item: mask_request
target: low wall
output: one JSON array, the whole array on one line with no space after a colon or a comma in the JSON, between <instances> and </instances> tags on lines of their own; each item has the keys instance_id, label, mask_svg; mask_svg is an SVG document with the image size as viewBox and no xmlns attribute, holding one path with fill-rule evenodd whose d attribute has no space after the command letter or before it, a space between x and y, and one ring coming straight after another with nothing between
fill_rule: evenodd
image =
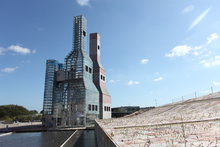
<instances>
[{"instance_id":1,"label":"low wall","mask_svg":"<svg viewBox=\"0 0 220 147\"><path fill-rule=\"evenodd\" d=\"M67 139L60 147L73 147L74 146L81 135L82 134L82 130L77 130L68 138Z\"/></svg>"},{"instance_id":2,"label":"low wall","mask_svg":"<svg viewBox=\"0 0 220 147\"><path fill-rule=\"evenodd\" d=\"M101 127L97 122L95 123L96 137L98 147L117 147L117 145L115 145L115 144L111 139Z\"/></svg>"}]
</instances>

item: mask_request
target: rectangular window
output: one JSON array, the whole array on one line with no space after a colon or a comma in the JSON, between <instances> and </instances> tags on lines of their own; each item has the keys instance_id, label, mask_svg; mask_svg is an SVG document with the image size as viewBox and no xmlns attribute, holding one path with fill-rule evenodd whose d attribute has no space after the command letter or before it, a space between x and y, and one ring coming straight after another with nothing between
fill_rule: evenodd
<instances>
[{"instance_id":1,"label":"rectangular window","mask_svg":"<svg viewBox=\"0 0 220 147\"><path fill-rule=\"evenodd\" d=\"M89 103L88 108L89 112L91 109L91 105Z\"/></svg>"},{"instance_id":2,"label":"rectangular window","mask_svg":"<svg viewBox=\"0 0 220 147\"><path fill-rule=\"evenodd\" d=\"M88 66L86 64L85 68L88 73Z\"/></svg>"},{"instance_id":3,"label":"rectangular window","mask_svg":"<svg viewBox=\"0 0 220 147\"><path fill-rule=\"evenodd\" d=\"M105 76L103 76L103 81L105 81Z\"/></svg>"},{"instance_id":4,"label":"rectangular window","mask_svg":"<svg viewBox=\"0 0 220 147\"><path fill-rule=\"evenodd\" d=\"M92 73L92 69L90 67L89 69L89 73Z\"/></svg>"},{"instance_id":5,"label":"rectangular window","mask_svg":"<svg viewBox=\"0 0 220 147\"><path fill-rule=\"evenodd\" d=\"M94 105L92 105L92 111L94 111Z\"/></svg>"},{"instance_id":6,"label":"rectangular window","mask_svg":"<svg viewBox=\"0 0 220 147\"><path fill-rule=\"evenodd\" d=\"M103 79L103 76L101 74L101 79Z\"/></svg>"},{"instance_id":7,"label":"rectangular window","mask_svg":"<svg viewBox=\"0 0 220 147\"><path fill-rule=\"evenodd\" d=\"M83 36L85 37L86 36L86 32L84 30L83 32Z\"/></svg>"},{"instance_id":8,"label":"rectangular window","mask_svg":"<svg viewBox=\"0 0 220 147\"><path fill-rule=\"evenodd\" d=\"M99 51L100 47L98 44L98 49Z\"/></svg>"},{"instance_id":9,"label":"rectangular window","mask_svg":"<svg viewBox=\"0 0 220 147\"><path fill-rule=\"evenodd\" d=\"M95 109L97 112L98 110L98 106L96 104Z\"/></svg>"}]
</instances>

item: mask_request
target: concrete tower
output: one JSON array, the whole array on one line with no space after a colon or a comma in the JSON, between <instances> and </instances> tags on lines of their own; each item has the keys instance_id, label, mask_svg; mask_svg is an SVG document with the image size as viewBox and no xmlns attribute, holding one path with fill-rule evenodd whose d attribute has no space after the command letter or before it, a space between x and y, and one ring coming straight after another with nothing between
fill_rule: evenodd
<instances>
[{"instance_id":1,"label":"concrete tower","mask_svg":"<svg viewBox=\"0 0 220 147\"><path fill-rule=\"evenodd\" d=\"M100 44L100 35L97 33L94 33L90 34L90 58L92 59L93 63L93 81L97 88L99 92L99 100L100 108L99 110L100 114L100 118L103 119L111 118L111 97L106 88L106 74L105 70L101 64L100 61L100 53L101 49Z\"/></svg>"}]
</instances>

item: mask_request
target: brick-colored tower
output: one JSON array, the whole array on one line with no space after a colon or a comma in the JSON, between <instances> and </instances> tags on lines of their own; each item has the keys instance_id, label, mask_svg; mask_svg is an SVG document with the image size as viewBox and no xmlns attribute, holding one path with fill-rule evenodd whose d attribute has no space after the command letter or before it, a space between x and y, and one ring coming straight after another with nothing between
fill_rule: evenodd
<instances>
[{"instance_id":1,"label":"brick-colored tower","mask_svg":"<svg viewBox=\"0 0 220 147\"><path fill-rule=\"evenodd\" d=\"M106 85L106 74L105 70L101 64L100 61L100 49L101 51L100 44L100 35L97 33L94 33L90 34L90 58L92 59L93 63L93 81L99 92L99 103L100 107L99 108L100 114L100 118L103 119L111 118L111 97L107 90Z\"/></svg>"}]
</instances>

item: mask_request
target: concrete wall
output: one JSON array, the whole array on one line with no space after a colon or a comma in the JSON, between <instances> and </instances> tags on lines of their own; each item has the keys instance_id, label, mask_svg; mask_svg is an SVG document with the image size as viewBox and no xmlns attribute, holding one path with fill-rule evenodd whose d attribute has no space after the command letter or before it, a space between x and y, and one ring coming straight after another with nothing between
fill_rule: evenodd
<instances>
[{"instance_id":1,"label":"concrete wall","mask_svg":"<svg viewBox=\"0 0 220 147\"><path fill-rule=\"evenodd\" d=\"M82 134L84 132L80 130L75 130L77 131L73 133L60 147L71 147L75 146L75 145Z\"/></svg>"},{"instance_id":2,"label":"concrete wall","mask_svg":"<svg viewBox=\"0 0 220 147\"><path fill-rule=\"evenodd\" d=\"M112 140L111 140L110 136L107 135L104 131L99 125L96 121L95 123L96 137L98 147L117 147L117 144L116 146Z\"/></svg>"}]
</instances>

